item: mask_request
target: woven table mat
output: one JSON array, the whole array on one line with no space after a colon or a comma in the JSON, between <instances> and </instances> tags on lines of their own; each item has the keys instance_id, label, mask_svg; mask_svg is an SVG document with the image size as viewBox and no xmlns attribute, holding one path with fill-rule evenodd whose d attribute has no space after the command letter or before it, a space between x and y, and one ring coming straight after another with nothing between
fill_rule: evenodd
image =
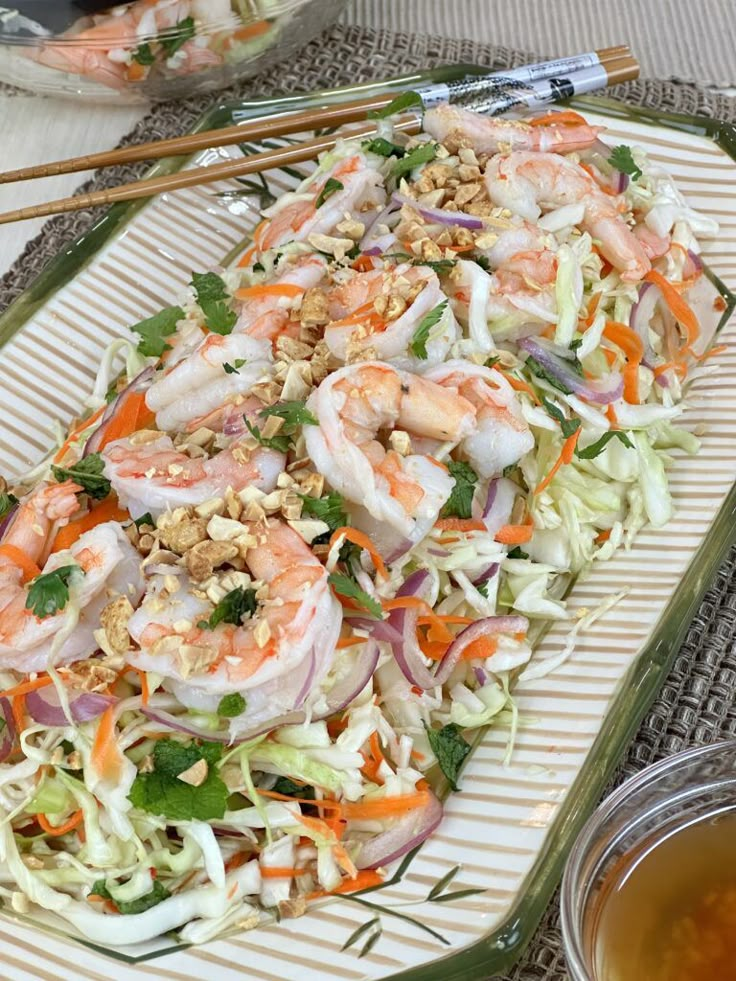
<instances>
[{"instance_id":1,"label":"woven table mat","mask_svg":"<svg viewBox=\"0 0 736 981\"><path fill-rule=\"evenodd\" d=\"M736 549L731 550L698 610L666 682L638 732L612 786L653 761L692 745L700 745L736 735L736 650L733 642L736 631ZM376 79L454 62L477 62L495 68L507 68L537 59L531 53L461 40L341 27L311 43L290 65L278 67L221 94L221 99L267 96L280 92L306 91ZM75 212L51 219L0 282L0 311L18 296L61 249L87 230L100 212ZM736 120L736 100L708 92L694 85L644 79L612 89L615 96L637 106ZM556 899L551 905L531 945L505 981L566 981ZM121 144L178 135L186 131L213 101L210 96L183 103L165 103L154 107ZM146 165L111 168L80 188L87 192L141 177Z\"/></svg>"}]
</instances>

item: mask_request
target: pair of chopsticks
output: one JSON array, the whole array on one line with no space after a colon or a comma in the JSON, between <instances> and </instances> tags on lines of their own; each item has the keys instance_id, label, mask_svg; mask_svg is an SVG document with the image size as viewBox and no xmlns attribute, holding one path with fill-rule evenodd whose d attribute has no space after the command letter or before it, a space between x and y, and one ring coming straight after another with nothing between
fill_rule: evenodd
<instances>
[{"instance_id":1,"label":"pair of chopsticks","mask_svg":"<svg viewBox=\"0 0 736 981\"><path fill-rule=\"evenodd\" d=\"M512 109L541 109L547 104L636 78L640 67L627 46L618 46L506 71L470 76L462 80L422 86L412 89L421 98L421 107L394 121L394 129L412 135L421 131L421 110L442 101L467 102L472 108L495 116ZM399 93L395 92L335 104L339 91L321 108L264 117L238 125L123 148L0 173L0 184L178 155L188 155L197 151L322 128L330 129L366 120L367 114L387 108ZM146 197L191 186L225 180L314 159L319 153L333 148L340 138L369 138L377 133L375 122L342 134L334 131L316 138L217 164L192 168L95 192L69 197L0 214L2 224Z\"/></svg>"}]
</instances>

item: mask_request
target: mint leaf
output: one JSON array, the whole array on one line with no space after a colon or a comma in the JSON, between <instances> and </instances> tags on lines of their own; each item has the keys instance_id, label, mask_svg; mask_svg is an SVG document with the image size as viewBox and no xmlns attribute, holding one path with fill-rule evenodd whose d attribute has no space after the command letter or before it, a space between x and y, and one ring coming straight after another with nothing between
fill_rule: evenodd
<instances>
[{"instance_id":1,"label":"mint leaf","mask_svg":"<svg viewBox=\"0 0 736 981\"><path fill-rule=\"evenodd\" d=\"M447 779L453 791L458 792L457 778L463 763L471 748L462 736L460 729L455 723L449 724L438 730L429 728L425 722L425 727L431 748L443 773Z\"/></svg>"},{"instance_id":2,"label":"mint leaf","mask_svg":"<svg viewBox=\"0 0 736 981\"><path fill-rule=\"evenodd\" d=\"M128 901L121 901L115 900L107 888L105 879L101 879L94 883L90 895L95 895L113 902L120 914L127 915L134 915L144 912L170 897L171 893L158 880L154 880L153 887L149 893L134 900Z\"/></svg>"},{"instance_id":3,"label":"mint leaf","mask_svg":"<svg viewBox=\"0 0 736 981\"><path fill-rule=\"evenodd\" d=\"M239 374L239 368L243 366L246 362L246 359L242 358L239 358L234 360L233 364L227 363L228 362L223 363L223 368L226 374L231 374L235 373Z\"/></svg>"},{"instance_id":4,"label":"mint leaf","mask_svg":"<svg viewBox=\"0 0 736 981\"><path fill-rule=\"evenodd\" d=\"M491 268L489 259L483 255L477 255L479 256L470 257L486 272L490 272Z\"/></svg>"},{"instance_id":5,"label":"mint leaf","mask_svg":"<svg viewBox=\"0 0 736 981\"><path fill-rule=\"evenodd\" d=\"M371 111L367 113L367 117L373 119L383 119L410 108L423 106L423 102L419 93L412 91L408 91L397 96L387 105L380 109Z\"/></svg>"},{"instance_id":6,"label":"mint leaf","mask_svg":"<svg viewBox=\"0 0 736 981\"><path fill-rule=\"evenodd\" d=\"M133 807L174 820L199 820L206 821L223 818L226 808L229 791L215 769L224 748L218 743L193 743L185 744L172 739L158 740L153 751L153 773L138 773L128 795ZM206 760L208 771L206 779L199 787L193 787L177 777L201 760Z\"/></svg>"},{"instance_id":7,"label":"mint leaf","mask_svg":"<svg viewBox=\"0 0 736 981\"><path fill-rule=\"evenodd\" d=\"M330 196L340 190L344 189L344 185L337 179L330 177L325 183L316 200L315 205L316 208L320 208Z\"/></svg>"},{"instance_id":8,"label":"mint leaf","mask_svg":"<svg viewBox=\"0 0 736 981\"><path fill-rule=\"evenodd\" d=\"M437 154L437 144L429 142L415 147L393 165L391 172L391 176L398 178L410 172L416 167L420 165L434 160Z\"/></svg>"},{"instance_id":9,"label":"mint leaf","mask_svg":"<svg viewBox=\"0 0 736 981\"><path fill-rule=\"evenodd\" d=\"M529 554L522 550L520 546L516 546L507 553L507 558L514 559L529 559Z\"/></svg>"},{"instance_id":10,"label":"mint leaf","mask_svg":"<svg viewBox=\"0 0 736 981\"><path fill-rule=\"evenodd\" d=\"M80 578L84 576L84 571L77 565L72 564L67 566L60 567L49 573L43 574L35 578L30 584L26 599L25 608L33 611L35 616L42 619L57 613L66 607L69 597L69 584L72 577L78 574Z\"/></svg>"},{"instance_id":11,"label":"mint leaf","mask_svg":"<svg viewBox=\"0 0 736 981\"><path fill-rule=\"evenodd\" d=\"M472 501L478 477L476 473L470 465L464 462L451 460L448 464L450 475L454 478L455 484L447 501L440 512L441 518L454 517L465 519L470 518Z\"/></svg>"},{"instance_id":12,"label":"mint leaf","mask_svg":"<svg viewBox=\"0 0 736 981\"><path fill-rule=\"evenodd\" d=\"M149 43L143 43L133 52L132 57L134 61L141 65L148 66L154 64L155 60L155 56L151 48Z\"/></svg>"},{"instance_id":13,"label":"mint leaf","mask_svg":"<svg viewBox=\"0 0 736 981\"><path fill-rule=\"evenodd\" d=\"M404 148L381 137L376 137L374 139L363 141L361 145L367 151L385 157L395 156L400 158L404 156L406 152Z\"/></svg>"},{"instance_id":14,"label":"mint leaf","mask_svg":"<svg viewBox=\"0 0 736 981\"><path fill-rule=\"evenodd\" d=\"M110 481L104 475L104 462L99 452L88 455L69 467L52 466L52 474L59 483L69 479L78 484L94 499L101 500L110 495L111 487Z\"/></svg>"},{"instance_id":15,"label":"mint leaf","mask_svg":"<svg viewBox=\"0 0 736 981\"><path fill-rule=\"evenodd\" d=\"M359 587L356 581L346 574L333 572L329 576L329 581L335 592L345 597L353 599L360 606L374 617L379 619L383 619L383 611L380 603Z\"/></svg>"},{"instance_id":16,"label":"mint leaf","mask_svg":"<svg viewBox=\"0 0 736 981\"><path fill-rule=\"evenodd\" d=\"M299 496L302 500L302 513L326 523L332 533L338 528L346 526L348 522L348 516L344 509L344 498L337 492L333 491L321 498L313 498L300 493Z\"/></svg>"},{"instance_id":17,"label":"mint leaf","mask_svg":"<svg viewBox=\"0 0 736 981\"><path fill-rule=\"evenodd\" d=\"M164 339L174 333L178 322L186 316L182 307L175 306L166 308L150 318L145 319L132 326L131 330L140 335L141 339L136 350L146 357L160 357L168 346Z\"/></svg>"},{"instance_id":18,"label":"mint leaf","mask_svg":"<svg viewBox=\"0 0 736 981\"><path fill-rule=\"evenodd\" d=\"M246 706L246 701L241 694L236 692L223 696L218 705L217 712L218 715L225 718L232 718L244 713Z\"/></svg>"},{"instance_id":19,"label":"mint leaf","mask_svg":"<svg viewBox=\"0 0 736 981\"><path fill-rule=\"evenodd\" d=\"M423 360L428 358L428 354L426 346L431 330L442 318L449 302L445 300L423 317L418 326L415 330L410 344L410 348L414 356Z\"/></svg>"},{"instance_id":20,"label":"mint leaf","mask_svg":"<svg viewBox=\"0 0 736 981\"><path fill-rule=\"evenodd\" d=\"M299 426L310 425L319 425L318 421L311 411L306 408L305 402L296 400L277 403L260 411L259 415L265 418L272 416L284 418L284 425L282 429L283 434L291 437Z\"/></svg>"},{"instance_id":21,"label":"mint leaf","mask_svg":"<svg viewBox=\"0 0 736 981\"><path fill-rule=\"evenodd\" d=\"M149 526L152 528L156 528L156 523L149 511L134 520L134 523L139 531L143 526Z\"/></svg>"},{"instance_id":22,"label":"mint leaf","mask_svg":"<svg viewBox=\"0 0 736 981\"><path fill-rule=\"evenodd\" d=\"M225 595L215 607L208 620L199 620L198 628L212 630L222 622L240 626L244 618L254 615L258 606L255 589L246 589L242 587L236 587Z\"/></svg>"},{"instance_id":23,"label":"mint leaf","mask_svg":"<svg viewBox=\"0 0 736 981\"><path fill-rule=\"evenodd\" d=\"M630 146L621 144L615 147L607 161L612 166L621 172L626 174L635 180L642 176L642 172L634 160Z\"/></svg>"},{"instance_id":24,"label":"mint leaf","mask_svg":"<svg viewBox=\"0 0 736 981\"><path fill-rule=\"evenodd\" d=\"M264 437L258 427L254 425L244 416L244 420L247 428L253 437L258 443L266 448L272 449L283 453L287 453L291 447L291 441L288 435L280 433L272 437Z\"/></svg>"},{"instance_id":25,"label":"mint leaf","mask_svg":"<svg viewBox=\"0 0 736 981\"><path fill-rule=\"evenodd\" d=\"M215 273L211 272L203 273L193 273L190 284L195 290L197 301L200 304L207 301L216 301L229 299L229 295L223 279Z\"/></svg>"},{"instance_id":26,"label":"mint leaf","mask_svg":"<svg viewBox=\"0 0 736 981\"><path fill-rule=\"evenodd\" d=\"M289 778L283 776L278 778L272 789L275 792L287 796L293 796L311 800L315 800L315 791L313 786L307 785L299 785Z\"/></svg>"},{"instance_id":27,"label":"mint leaf","mask_svg":"<svg viewBox=\"0 0 736 981\"><path fill-rule=\"evenodd\" d=\"M194 37L195 33L195 21L190 15L179 22L172 28L160 34L158 39L168 58L172 57L186 42Z\"/></svg>"},{"instance_id":28,"label":"mint leaf","mask_svg":"<svg viewBox=\"0 0 736 981\"><path fill-rule=\"evenodd\" d=\"M11 493L4 493L0 493L0 519L1 519L8 515L18 502L18 498Z\"/></svg>"},{"instance_id":29,"label":"mint leaf","mask_svg":"<svg viewBox=\"0 0 736 981\"><path fill-rule=\"evenodd\" d=\"M596 442L583 449L576 448L576 455L581 459L594 459L604 450L607 445L613 438L617 438L628 448L632 448L633 445L627 435L622 430L610 430L602 435Z\"/></svg>"}]
</instances>

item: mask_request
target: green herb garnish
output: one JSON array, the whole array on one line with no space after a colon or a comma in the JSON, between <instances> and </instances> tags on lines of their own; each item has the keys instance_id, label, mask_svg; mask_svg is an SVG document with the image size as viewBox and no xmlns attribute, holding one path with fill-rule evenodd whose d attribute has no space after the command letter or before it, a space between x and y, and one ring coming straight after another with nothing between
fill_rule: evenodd
<instances>
[{"instance_id":1,"label":"green herb garnish","mask_svg":"<svg viewBox=\"0 0 736 981\"><path fill-rule=\"evenodd\" d=\"M329 527L331 534L338 528L343 527L348 524L348 516L344 509L344 498L337 492L332 491L320 498L315 498L302 494L298 494L302 501L302 513L326 523Z\"/></svg>"},{"instance_id":2,"label":"green herb garnish","mask_svg":"<svg viewBox=\"0 0 736 981\"><path fill-rule=\"evenodd\" d=\"M66 607L69 597L69 584L73 577L84 577L84 571L77 565L71 564L60 567L49 573L39 575L30 583L26 599L25 608L31 610L36 617L43 619L59 612Z\"/></svg>"},{"instance_id":3,"label":"green herb garnish","mask_svg":"<svg viewBox=\"0 0 736 981\"><path fill-rule=\"evenodd\" d=\"M239 369L246 363L246 359L242 358L234 360L233 365L227 362L223 363L223 368L226 374L230 374L239 373Z\"/></svg>"},{"instance_id":4,"label":"green herb garnish","mask_svg":"<svg viewBox=\"0 0 736 981\"><path fill-rule=\"evenodd\" d=\"M471 507L478 476L471 466L465 462L449 460L448 465L449 471L455 482L449 498L440 512L441 518L455 517L466 519L471 517Z\"/></svg>"},{"instance_id":5,"label":"green herb garnish","mask_svg":"<svg viewBox=\"0 0 736 981\"><path fill-rule=\"evenodd\" d=\"M194 288L198 303L205 317L205 325L210 331L224 336L230 334L237 320L237 315L229 306L229 295L223 279L215 273L208 272L203 274L199 273L193 273L190 285Z\"/></svg>"},{"instance_id":6,"label":"green herb garnish","mask_svg":"<svg viewBox=\"0 0 736 981\"><path fill-rule=\"evenodd\" d=\"M399 158L403 157L407 151L404 148L381 137L377 137L373 139L364 141L361 144L365 150L376 154L385 157L395 156Z\"/></svg>"},{"instance_id":7,"label":"green herb garnish","mask_svg":"<svg viewBox=\"0 0 736 981\"><path fill-rule=\"evenodd\" d=\"M530 356L526 359L525 364L534 375L539 378L548 382L553 387L565 394L572 394L571 390L560 381L553 375L548 372L534 357Z\"/></svg>"},{"instance_id":8,"label":"green herb garnish","mask_svg":"<svg viewBox=\"0 0 736 981\"><path fill-rule=\"evenodd\" d=\"M371 111L367 113L367 117L373 119L383 119L410 108L424 106L421 97L416 91L409 91L400 94L396 97L387 105L380 109Z\"/></svg>"},{"instance_id":9,"label":"green herb garnish","mask_svg":"<svg viewBox=\"0 0 736 981\"><path fill-rule=\"evenodd\" d=\"M375 618L382 619L383 615L381 604L358 586L356 581L346 574L333 572L329 576L329 581L336 593L353 600Z\"/></svg>"},{"instance_id":10,"label":"green herb garnish","mask_svg":"<svg viewBox=\"0 0 736 981\"><path fill-rule=\"evenodd\" d=\"M261 432L260 428L254 425L244 416L246 426L253 437L258 443L266 448L272 449L279 452L287 453L291 447L291 440L287 434L279 433L272 437L264 437Z\"/></svg>"},{"instance_id":11,"label":"green herb garnish","mask_svg":"<svg viewBox=\"0 0 736 981\"><path fill-rule=\"evenodd\" d=\"M70 480L81 486L84 491L96 500L102 500L110 494L111 488L111 483L104 475L104 462L99 452L88 455L69 467L52 466L52 473L55 479L59 482Z\"/></svg>"},{"instance_id":12,"label":"green herb garnish","mask_svg":"<svg viewBox=\"0 0 736 981\"><path fill-rule=\"evenodd\" d=\"M445 300L427 314L424 317L414 332L412 339L410 343L410 348L415 357L423 360L427 359L428 354L426 345L432 328L442 319L448 304L448 300Z\"/></svg>"},{"instance_id":13,"label":"green herb garnish","mask_svg":"<svg viewBox=\"0 0 736 981\"><path fill-rule=\"evenodd\" d=\"M520 546L516 546L507 553L507 558L512 559L529 559L529 554L522 550Z\"/></svg>"},{"instance_id":14,"label":"green herb garnish","mask_svg":"<svg viewBox=\"0 0 736 981\"><path fill-rule=\"evenodd\" d=\"M155 529L156 523L149 511L134 520L134 523L139 531L143 526L149 526Z\"/></svg>"},{"instance_id":15,"label":"green herb garnish","mask_svg":"<svg viewBox=\"0 0 736 981\"><path fill-rule=\"evenodd\" d=\"M607 161L612 166L619 171L628 175L635 181L642 176L642 171L634 160L630 146L621 144L615 147Z\"/></svg>"},{"instance_id":16,"label":"green herb garnish","mask_svg":"<svg viewBox=\"0 0 736 981\"><path fill-rule=\"evenodd\" d=\"M320 208L328 198L338 191L344 189L344 185L337 179L330 177L325 183L316 200L315 205L316 208Z\"/></svg>"},{"instance_id":17,"label":"green herb garnish","mask_svg":"<svg viewBox=\"0 0 736 981\"><path fill-rule=\"evenodd\" d=\"M264 418L272 416L281 418L285 421L282 430L285 435L292 436L299 426L310 425L319 425L318 421L311 411L306 408L304 401L295 400L277 403L260 411L259 415Z\"/></svg>"},{"instance_id":18,"label":"green herb garnish","mask_svg":"<svg viewBox=\"0 0 736 981\"><path fill-rule=\"evenodd\" d=\"M239 626L244 618L254 615L257 609L256 590L249 588L237 587L225 595L217 604L209 618L198 622L198 628L213 630L222 622Z\"/></svg>"},{"instance_id":19,"label":"green herb garnish","mask_svg":"<svg viewBox=\"0 0 736 981\"><path fill-rule=\"evenodd\" d=\"M11 493L4 493L0 493L0 519L4 518L13 508L18 502L18 498Z\"/></svg>"},{"instance_id":20,"label":"green herb garnish","mask_svg":"<svg viewBox=\"0 0 736 981\"><path fill-rule=\"evenodd\" d=\"M218 705L217 714L224 718L232 718L244 713L246 706L246 701L240 693L236 692L223 696Z\"/></svg>"},{"instance_id":21,"label":"green herb garnish","mask_svg":"<svg viewBox=\"0 0 736 981\"><path fill-rule=\"evenodd\" d=\"M193 273L190 284L194 289L198 303L209 301L216 301L229 299L229 295L223 279L215 273L211 272L203 273Z\"/></svg>"},{"instance_id":22,"label":"green herb garnish","mask_svg":"<svg viewBox=\"0 0 736 981\"><path fill-rule=\"evenodd\" d=\"M143 43L133 52L132 57L134 61L141 65L148 66L153 65L156 59L149 43Z\"/></svg>"},{"instance_id":23,"label":"green herb garnish","mask_svg":"<svg viewBox=\"0 0 736 981\"><path fill-rule=\"evenodd\" d=\"M164 739L156 742L153 751L153 773L138 773L133 783L129 796L131 803L140 810L163 816L171 820L198 820L207 821L223 818L230 791L217 773L216 766L222 755L223 748L221 744L209 742L185 744L172 739ZM208 771L205 779L197 788L177 778L181 775L201 760L206 762Z\"/></svg>"},{"instance_id":24,"label":"green herb garnish","mask_svg":"<svg viewBox=\"0 0 736 981\"><path fill-rule=\"evenodd\" d=\"M633 448L633 444L625 433L620 430L610 430L605 433L594 443L583 449L576 449L576 455L581 459L594 459L604 450L607 445L613 438L617 438L628 448Z\"/></svg>"},{"instance_id":25,"label":"green herb garnish","mask_svg":"<svg viewBox=\"0 0 736 981\"><path fill-rule=\"evenodd\" d=\"M581 420L577 417L566 418L564 414L560 409L547 399L543 397L542 400L544 406L550 416L560 423L562 433L563 437L568 438L576 432L581 427Z\"/></svg>"},{"instance_id":26,"label":"green herb garnish","mask_svg":"<svg viewBox=\"0 0 736 981\"><path fill-rule=\"evenodd\" d=\"M90 895L95 895L112 902L121 915L133 915L145 912L171 896L170 892L158 880L154 880L152 889L149 893L134 900L126 901L116 901L107 888L105 879L101 879L94 883Z\"/></svg>"},{"instance_id":27,"label":"green herb garnish","mask_svg":"<svg viewBox=\"0 0 736 981\"><path fill-rule=\"evenodd\" d=\"M191 15L178 22L171 30L159 34L158 39L168 58L172 57L186 42L195 36L195 22Z\"/></svg>"},{"instance_id":28,"label":"green herb garnish","mask_svg":"<svg viewBox=\"0 0 736 981\"><path fill-rule=\"evenodd\" d=\"M438 730L429 728L425 722L425 727L431 748L443 773L454 792L458 792L457 780L460 769L471 748L461 734L460 728L454 723L449 724Z\"/></svg>"},{"instance_id":29,"label":"green herb garnish","mask_svg":"<svg viewBox=\"0 0 736 981\"><path fill-rule=\"evenodd\" d=\"M434 160L437 154L437 144L429 142L415 147L393 165L391 172L391 177L398 178L410 172L418 166Z\"/></svg>"},{"instance_id":30,"label":"green herb garnish","mask_svg":"<svg viewBox=\"0 0 736 981\"><path fill-rule=\"evenodd\" d=\"M174 333L178 322L186 316L182 307L175 306L166 308L150 318L145 319L131 327L131 330L140 335L141 339L137 347L138 352L147 357L161 357L168 345L164 339Z\"/></svg>"}]
</instances>

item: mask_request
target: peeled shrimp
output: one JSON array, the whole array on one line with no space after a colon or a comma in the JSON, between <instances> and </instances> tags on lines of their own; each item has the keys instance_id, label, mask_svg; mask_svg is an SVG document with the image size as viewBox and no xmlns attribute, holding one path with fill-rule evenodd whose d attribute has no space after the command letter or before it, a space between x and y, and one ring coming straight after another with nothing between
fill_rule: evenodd
<instances>
[{"instance_id":1,"label":"peeled shrimp","mask_svg":"<svg viewBox=\"0 0 736 981\"><path fill-rule=\"evenodd\" d=\"M212 414L229 406L238 407L245 399L255 384L271 377L273 368L270 343L242 334L232 333L226 336L208 334L193 352L160 374L146 394L146 404L156 415L156 425L163 431L193 431L201 425L217 428L208 422ZM226 372L226 363L232 371Z\"/></svg>"},{"instance_id":2,"label":"peeled shrimp","mask_svg":"<svg viewBox=\"0 0 736 981\"><path fill-rule=\"evenodd\" d=\"M43 575L70 564L78 565L85 574L70 590L79 618L70 635L64 639L61 633L66 623L67 607L56 614L40 619L25 609L29 585L23 584L21 571L7 555L0 556L0 666L27 673L45 669L51 660L57 665L91 656L99 646L94 636L102 609L119 594L126 597L134 605L144 591L139 567L140 557L116 522L108 522L85 532L69 549L53 553L43 565ZM39 495L47 500L41 511L38 498L17 516L2 544L20 547L30 559L39 558L38 550L47 548L47 543L34 527L27 527L26 522L31 511L43 521L51 521L52 507L63 506L62 515L71 513L78 508L68 497L72 484L46 489Z\"/></svg>"},{"instance_id":3,"label":"peeled shrimp","mask_svg":"<svg viewBox=\"0 0 736 981\"><path fill-rule=\"evenodd\" d=\"M398 361L407 367L416 362L409 349L415 332L422 319L446 299L435 272L428 268L403 264L390 271L379 270L354 274L350 280L333 289L329 295L329 309L332 320L325 329L325 342L334 356L344 362L370 351L370 356L386 361ZM426 345L427 357L423 363L429 364L442 360L460 332L451 311L447 309L431 332Z\"/></svg>"},{"instance_id":4,"label":"peeled shrimp","mask_svg":"<svg viewBox=\"0 0 736 981\"><path fill-rule=\"evenodd\" d=\"M644 248L623 219L616 205L616 199L602 191L595 182L580 166L561 156L532 152L516 151L504 156L495 156L489 162L484 176L489 196L496 205L507 208L531 221L537 220L543 211L571 204L584 204L585 210L581 224L599 244L602 254L621 274L622 280L639 281L651 267Z\"/></svg>"},{"instance_id":5,"label":"peeled shrimp","mask_svg":"<svg viewBox=\"0 0 736 981\"><path fill-rule=\"evenodd\" d=\"M259 605L256 613L241 625L222 623L210 631L196 625L212 613L212 603L195 594L185 581L162 602L163 576L151 589L128 623L128 630L139 648L127 657L137 667L163 675L175 683L174 691L185 703L202 708L210 704L209 697L235 690L248 690L247 725L258 715L270 718L292 708L302 688L314 688L329 669L342 622L341 607L331 592L326 569L297 533L277 519L244 525L243 541L251 543L244 553L247 574L234 573L245 581L259 584ZM285 704L279 704L280 689L285 696Z\"/></svg>"},{"instance_id":6,"label":"peeled shrimp","mask_svg":"<svg viewBox=\"0 0 736 981\"><path fill-rule=\"evenodd\" d=\"M495 437L492 430L495 410L503 440L516 426L509 422L513 392L499 373L482 374L490 369L479 369L478 380L459 375L461 363L450 362L451 372L441 366L428 372L433 378L418 376L381 362L366 362L343 368L326 378L306 403L321 423L305 429L306 449L316 467L334 488L367 512L374 522L387 524L412 544L422 539L433 525L454 484L446 468L431 453L444 443L473 447L472 459L477 455L484 475L494 472ZM378 438L380 430L400 430L408 434L403 446L395 440L388 450ZM522 446L533 442L528 430L522 444L516 438L507 456L524 451ZM491 439L492 449L484 456L478 443ZM414 439L424 452L412 451ZM466 387L471 399L461 393L461 385ZM490 384L498 379L497 394Z\"/></svg>"},{"instance_id":7,"label":"peeled shrimp","mask_svg":"<svg viewBox=\"0 0 736 981\"><path fill-rule=\"evenodd\" d=\"M586 148L595 142L602 128L590 126L583 122L575 125L551 125L535 126L526 121L505 119L483 115L446 104L425 111L423 125L426 132L442 143L452 152L461 147L472 147L476 152L485 153L506 152L510 150L526 150L565 153Z\"/></svg>"},{"instance_id":8,"label":"peeled shrimp","mask_svg":"<svg viewBox=\"0 0 736 981\"><path fill-rule=\"evenodd\" d=\"M260 252L292 241L305 241L313 234L341 236L337 226L348 217L362 222L366 214L383 206L386 197L381 173L369 164L365 155L361 152L339 159L329 172L318 174L307 186L303 192L284 196L264 214L268 220L262 231L256 233L256 244ZM330 178L343 185L317 206L317 201Z\"/></svg>"},{"instance_id":9,"label":"peeled shrimp","mask_svg":"<svg viewBox=\"0 0 736 981\"><path fill-rule=\"evenodd\" d=\"M318 255L299 256L295 261L285 265L279 264L277 276L265 284L269 292L264 295L244 299L240 308L239 318L235 328L235 332L243 332L256 339L267 339L275 344L280 336L286 335L298 337L301 325L299 319L291 316L301 303L304 292L320 283L326 274L327 266L325 259ZM278 292L282 287L283 293Z\"/></svg>"},{"instance_id":10,"label":"peeled shrimp","mask_svg":"<svg viewBox=\"0 0 736 981\"><path fill-rule=\"evenodd\" d=\"M149 512L155 517L168 508L200 504L210 498L223 496L228 488L237 492L251 485L266 491L272 491L285 464L285 454L260 446L250 450L249 439L237 443L209 458L191 457L176 447L169 436L146 431L109 443L102 452L107 476L122 505L127 508L134 518Z\"/></svg>"}]
</instances>

